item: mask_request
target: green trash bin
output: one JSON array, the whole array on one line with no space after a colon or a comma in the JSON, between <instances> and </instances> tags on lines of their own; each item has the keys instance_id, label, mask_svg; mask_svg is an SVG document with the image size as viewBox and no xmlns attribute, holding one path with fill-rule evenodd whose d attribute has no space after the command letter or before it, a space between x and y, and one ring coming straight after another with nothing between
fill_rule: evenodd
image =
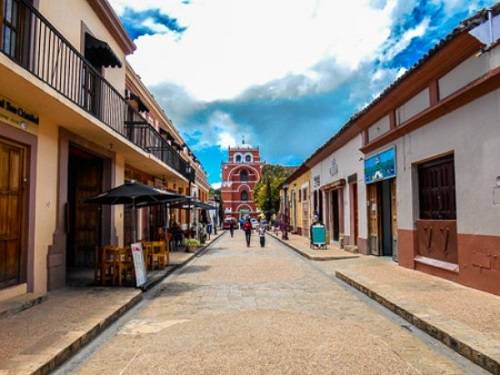
<instances>
[{"instance_id":1,"label":"green trash bin","mask_svg":"<svg viewBox=\"0 0 500 375\"><path fill-rule=\"evenodd\" d=\"M314 224L311 228L311 237L312 235L311 242L312 246L323 248L326 247L326 229L324 225L320 224Z\"/></svg>"}]
</instances>

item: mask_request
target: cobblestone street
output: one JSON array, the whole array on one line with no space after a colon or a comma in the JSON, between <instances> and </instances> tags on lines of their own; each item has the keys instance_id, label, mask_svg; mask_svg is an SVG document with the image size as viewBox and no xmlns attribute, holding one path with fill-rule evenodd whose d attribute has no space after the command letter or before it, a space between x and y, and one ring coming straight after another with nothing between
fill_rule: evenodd
<instances>
[{"instance_id":1,"label":"cobblestone street","mask_svg":"<svg viewBox=\"0 0 500 375\"><path fill-rule=\"evenodd\" d=\"M60 369L58 373L104 374L175 373L183 374L204 373L232 373L237 374L271 373L398 374L482 374L482 370L336 279L325 270L305 260L268 236L266 248L261 250L254 235L251 248L245 248L243 234L237 231L233 240L227 233L203 255L167 279L154 290L154 294L135 310L124 317L107 337L99 339Z\"/></svg>"}]
</instances>

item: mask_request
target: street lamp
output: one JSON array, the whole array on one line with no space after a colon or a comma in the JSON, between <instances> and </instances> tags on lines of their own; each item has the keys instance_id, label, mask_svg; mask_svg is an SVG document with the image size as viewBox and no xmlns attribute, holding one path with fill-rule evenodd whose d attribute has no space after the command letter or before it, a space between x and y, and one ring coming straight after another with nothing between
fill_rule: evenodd
<instances>
[{"instance_id":1,"label":"street lamp","mask_svg":"<svg viewBox=\"0 0 500 375\"><path fill-rule=\"evenodd\" d=\"M284 194L284 204L285 208L284 215L284 229L282 233L282 239L284 240L288 240L288 215L289 217L288 209L289 211L288 202L288 190L289 186L286 182L283 186Z\"/></svg>"}]
</instances>

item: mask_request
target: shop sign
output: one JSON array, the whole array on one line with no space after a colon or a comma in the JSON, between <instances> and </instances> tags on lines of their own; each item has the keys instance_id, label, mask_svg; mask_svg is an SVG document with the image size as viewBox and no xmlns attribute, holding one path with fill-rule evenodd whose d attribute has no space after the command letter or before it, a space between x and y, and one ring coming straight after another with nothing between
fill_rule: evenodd
<instances>
[{"instance_id":1,"label":"shop sign","mask_svg":"<svg viewBox=\"0 0 500 375\"><path fill-rule=\"evenodd\" d=\"M131 249L133 258L136 280L136 286L139 287L145 284L147 280L145 263L142 245L143 244L139 242L131 244Z\"/></svg>"},{"instance_id":2,"label":"shop sign","mask_svg":"<svg viewBox=\"0 0 500 375\"><path fill-rule=\"evenodd\" d=\"M397 148L393 147L389 149L379 153L365 160L364 165L365 180L366 184L370 184L375 182L384 180L392 178L396 176L396 149Z\"/></svg>"},{"instance_id":3,"label":"shop sign","mask_svg":"<svg viewBox=\"0 0 500 375\"><path fill-rule=\"evenodd\" d=\"M8 99L0 96L0 119L8 123L20 126L24 123L28 122L34 125L39 125L39 116L29 111L14 103Z\"/></svg>"}]
</instances>

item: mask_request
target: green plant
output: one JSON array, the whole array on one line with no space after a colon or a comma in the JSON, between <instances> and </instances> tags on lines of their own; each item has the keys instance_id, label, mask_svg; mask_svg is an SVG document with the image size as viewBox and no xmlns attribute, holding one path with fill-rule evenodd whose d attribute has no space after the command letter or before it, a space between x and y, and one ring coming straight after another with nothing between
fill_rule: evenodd
<instances>
[{"instance_id":1,"label":"green plant","mask_svg":"<svg viewBox=\"0 0 500 375\"><path fill-rule=\"evenodd\" d=\"M196 240L198 239L194 239L190 238L192 239L187 239L185 242L186 247L191 248L201 247L200 246L200 241Z\"/></svg>"}]
</instances>

